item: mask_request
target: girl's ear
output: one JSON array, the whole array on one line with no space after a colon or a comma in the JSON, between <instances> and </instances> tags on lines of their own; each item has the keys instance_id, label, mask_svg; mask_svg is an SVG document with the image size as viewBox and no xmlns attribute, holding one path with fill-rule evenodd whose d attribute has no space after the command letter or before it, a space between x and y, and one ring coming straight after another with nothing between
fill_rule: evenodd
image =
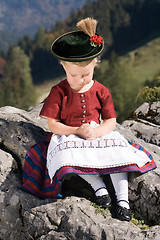
<instances>
[{"instance_id":1,"label":"girl's ear","mask_svg":"<svg viewBox=\"0 0 160 240\"><path fill-rule=\"evenodd\" d=\"M62 61L60 61L60 63L63 67L65 70L65 63Z\"/></svg>"},{"instance_id":2,"label":"girl's ear","mask_svg":"<svg viewBox=\"0 0 160 240\"><path fill-rule=\"evenodd\" d=\"M61 61L58 62L63 66L63 62Z\"/></svg>"}]
</instances>

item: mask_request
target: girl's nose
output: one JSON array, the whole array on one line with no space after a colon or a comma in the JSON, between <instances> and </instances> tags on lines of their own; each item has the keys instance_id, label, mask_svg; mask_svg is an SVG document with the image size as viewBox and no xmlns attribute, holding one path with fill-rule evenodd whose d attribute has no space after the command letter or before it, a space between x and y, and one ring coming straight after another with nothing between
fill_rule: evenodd
<instances>
[{"instance_id":1,"label":"girl's nose","mask_svg":"<svg viewBox=\"0 0 160 240\"><path fill-rule=\"evenodd\" d=\"M84 82L86 80L84 79L86 78L82 77L80 78L81 82Z\"/></svg>"}]
</instances>

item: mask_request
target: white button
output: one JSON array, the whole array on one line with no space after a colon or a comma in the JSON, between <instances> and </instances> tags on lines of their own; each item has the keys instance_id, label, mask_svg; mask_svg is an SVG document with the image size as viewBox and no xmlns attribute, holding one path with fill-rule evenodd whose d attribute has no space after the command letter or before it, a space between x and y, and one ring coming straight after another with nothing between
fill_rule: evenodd
<instances>
[{"instance_id":1,"label":"white button","mask_svg":"<svg viewBox=\"0 0 160 240\"><path fill-rule=\"evenodd\" d=\"M80 102L84 103L86 101L84 99Z\"/></svg>"},{"instance_id":2,"label":"white button","mask_svg":"<svg viewBox=\"0 0 160 240\"><path fill-rule=\"evenodd\" d=\"M86 112L84 109L83 113L85 114Z\"/></svg>"},{"instance_id":3,"label":"white button","mask_svg":"<svg viewBox=\"0 0 160 240\"><path fill-rule=\"evenodd\" d=\"M86 105L83 105L82 108L86 108Z\"/></svg>"},{"instance_id":4,"label":"white button","mask_svg":"<svg viewBox=\"0 0 160 240\"><path fill-rule=\"evenodd\" d=\"M82 97L84 97L84 94L79 95Z\"/></svg>"},{"instance_id":5,"label":"white button","mask_svg":"<svg viewBox=\"0 0 160 240\"><path fill-rule=\"evenodd\" d=\"M85 115L81 116L84 118L87 116Z\"/></svg>"},{"instance_id":6,"label":"white button","mask_svg":"<svg viewBox=\"0 0 160 240\"><path fill-rule=\"evenodd\" d=\"M86 121L84 120L80 121L83 123Z\"/></svg>"}]
</instances>

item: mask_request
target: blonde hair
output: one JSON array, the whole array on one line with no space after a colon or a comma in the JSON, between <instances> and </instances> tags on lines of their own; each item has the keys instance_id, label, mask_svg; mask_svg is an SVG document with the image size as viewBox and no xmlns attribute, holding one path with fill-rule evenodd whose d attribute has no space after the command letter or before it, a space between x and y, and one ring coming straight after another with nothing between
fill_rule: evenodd
<instances>
[{"instance_id":1,"label":"blonde hair","mask_svg":"<svg viewBox=\"0 0 160 240\"><path fill-rule=\"evenodd\" d=\"M77 65L81 67L85 67L92 62L95 64L95 67L98 66L99 62L100 64L100 57L97 57L91 60L78 62L73 62L65 61L61 60L60 63L60 64L64 65L63 64L65 65L66 62L69 63Z\"/></svg>"}]
</instances>

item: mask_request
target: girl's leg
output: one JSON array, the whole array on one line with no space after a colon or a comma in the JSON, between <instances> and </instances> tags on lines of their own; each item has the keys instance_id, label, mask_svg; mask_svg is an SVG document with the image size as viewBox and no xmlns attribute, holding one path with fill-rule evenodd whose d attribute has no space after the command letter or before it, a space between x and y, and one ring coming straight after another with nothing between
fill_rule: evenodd
<instances>
[{"instance_id":1,"label":"girl's leg","mask_svg":"<svg viewBox=\"0 0 160 240\"><path fill-rule=\"evenodd\" d=\"M93 189L94 189L95 195L95 200L94 200L96 204L101 206L105 208L109 206L111 202L111 199L106 188L106 186L102 179L99 175L82 175L81 173L80 177L81 177L90 184Z\"/></svg>"},{"instance_id":2,"label":"girl's leg","mask_svg":"<svg viewBox=\"0 0 160 240\"><path fill-rule=\"evenodd\" d=\"M115 191L117 198L117 202L116 213L117 217L121 220L130 221L131 219L131 213L128 200L128 174L124 172L125 173L120 173L110 174L111 178Z\"/></svg>"},{"instance_id":3,"label":"girl's leg","mask_svg":"<svg viewBox=\"0 0 160 240\"><path fill-rule=\"evenodd\" d=\"M119 205L128 209L131 207L129 207L128 194L128 174L125 172L121 172L123 173L118 173L110 174L111 179L114 187L117 199L117 201L118 205Z\"/></svg>"},{"instance_id":4,"label":"girl's leg","mask_svg":"<svg viewBox=\"0 0 160 240\"><path fill-rule=\"evenodd\" d=\"M80 174L79 176L89 183L94 190L95 191L95 195L98 196L107 195L108 193L107 188L106 190L106 186L102 179L99 175L90 175Z\"/></svg>"}]
</instances>

